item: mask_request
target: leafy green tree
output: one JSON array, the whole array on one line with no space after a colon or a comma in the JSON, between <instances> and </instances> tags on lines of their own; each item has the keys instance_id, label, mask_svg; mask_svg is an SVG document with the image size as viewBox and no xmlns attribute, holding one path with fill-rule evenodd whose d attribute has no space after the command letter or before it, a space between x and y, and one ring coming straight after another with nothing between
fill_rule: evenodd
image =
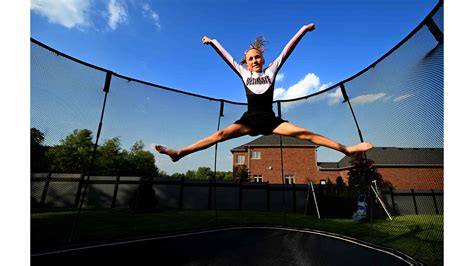
<instances>
[{"instance_id":1,"label":"leafy green tree","mask_svg":"<svg viewBox=\"0 0 474 266\"><path fill-rule=\"evenodd\" d=\"M188 179L195 179L196 175L196 172L193 170L188 170L185 174L185 178Z\"/></svg>"},{"instance_id":2,"label":"leafy green tree","mask_svg":"<svg viewBox=\"0 0 474 266\"><path fill-rule=\"evenodd\" d=\"M200 167L196 170L196 174L195 178L198 179L210 179L214 176L214 172L208 167Z\"/></svg>"},{"instance_id":3,"label":"leafy green tree","mask_svg":"<svg viewBox=\"0 0 474 266\"><path fill-rule=\"evenodd\" d=\"M171 175L171 177L178 178L186 178L186 174L180 173L175 173Z\"/></svg>"},{"instance_id":4,"label":"leafy green tree","mask_svg":"<svg viewBox=\"0 0 474 266\"><path fill-rule=\"evenodd\" d=\"M60 141L60 145L53 146L46 154L51 162L53 171L58 172L85 173L86 170L89 164L93 153L92 132L87 129L76 129L64 139Z\"/></svg>"},{"instance_id":5,"label":"leafy green tree","mask_svg":"<svg viewBox=\"0 0 474 266\"><path fill-rule=\"evenodd\" d=\"M39 130L35 128L30 128L30 155L31 171L32 173L45 172L49 171L49 164L46 155L46 153L49 148L48 146L44 146L43 143L45 138L44 133Z\"/></svg>"},{"instance_id":6,"label":"leafy green tree","mask_svg":"<svg viewBox=\"0 0 474 266\"><path fill-rule=\"evenodd\" d=\"M164 176L167 174L163 171L161 171L156 167L153 154L144 150L144 145L142 141L138 141L133 145L129 151L121 149L121 143L119 137L114 137L98 147L98 158L96 159L97 171L96 171L98 175L121 175L142 176L147 177Z\"/></svg>"},{"instance_id":7,"label":"leafy green tree","mask_svg":"<svg viewBox=\"0 0 474 266\"><path fill-rule=\"evenodd\" d=\"M128 160L132 163L134 170L133 168L134 175L143 176L150 176L154 177L159 175L158 169L155 163L154 157L152 153L144 150L145 144L140 140L135 143L131 148L130 152L128 154Z\"/></svg>"},{"instance_id":8,"label":"leafy green tree","mask_svg":"<svg viewBox=\"0 0 474 266\"><path fill-rule=\"evenodd\" d=\"M44 133L40 131L41 130L35 128L31 128L30 131L31 145L36 145L38 146L43 144L45 138L44 137Z\"/></svg>"},{"instance_id":9,"label":"leafy green tree","mask_svg":"<svg viewBox=\"0 0 474 266\"><path fill-rule=\"evenodd\" d=\"M349 179L350 185L353 185L358 188L360 192L367 193L369 189L370 182L374 180L381 181L382 177L373 166L374 161L366 158L362 153L358 153L354 155L354 158L349 162L353 165L349 170Z\"/></svg>"},{"instance_id":10,"label":"leafy green tree","mask_svg":"<svg viewBox=\"0 0 474 266\"><path fill-rule=\"evenodd\" d=\"M232 180L234 179L233 174L231 171L224 172L222 171L217 171L216 174L216 180Z\"/></svg>"},{"instance_id":11,"label":"leafy green tree","mask_svg":"<svg viewBox=\"0 0 474 266\"><path fill-rule=\"evenodd\" d=\"M195 179L203 179L207 180L214 177L214 172L211 168L207 167L198 167L198 169L194 170L189 170L185 173L175 173L170 176L176 178ZM216 180L234 180L233 172L229 171L225 172L226 171L216 171Z\"/></svg>"},{"instance_id":12,"label":"leafy green tree","mask_svg":"<svg viewBox=\"0 0 474 266\"><path fill-rule=\"evenodd\" d=\"M97 148L97 157L95 160L95 174L100 175L116 175L121 173L124 164L126 164L126 153L121 151L121 145L119 137L114 137L113 139L107 140L101 145Z\"/></svg>"},{"instance_id":13,"label":"leafy green tree","mask_svg":"<svg viewBox=\"0 0 474 266\"><path fill-rule=\"evenodd\" d=\"M247 165L241 165L240 167L236 169L236 178L239 180L245 181L249 181L249 177L248 170L246 166Z\"/></svg>"}]
</instances>

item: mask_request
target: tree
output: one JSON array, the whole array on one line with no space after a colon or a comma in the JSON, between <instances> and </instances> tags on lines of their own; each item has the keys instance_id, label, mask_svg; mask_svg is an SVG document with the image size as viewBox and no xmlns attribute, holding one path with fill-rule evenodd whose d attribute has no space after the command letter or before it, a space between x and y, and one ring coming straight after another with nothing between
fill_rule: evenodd
<instances>
[{"instance_id":1,"label":"tree","mask_svg":"<svg viewBox=\"0 0 474 266\"><path fill-rule=\"evenodd\" d=\"M188 179L194 179L196 175L196 172L193 170L188 170L185 174L185 178Z\"/></svg>"},{"instance_id":2,"label":"tree","mask_svg":"<svg viewBox=\"0 0 474 266\"><path fill-rule=\"evenodd\" d=\"M177 178L186 178L186 174L180 173L174 173L170 176L172 177Z\"/></svg>"},{"instance_id":3,"label":"tree","mask_svg":"<svg viewBox=\"0 0 474 266\"><path fill-rule=\"evenodd\" d=\"M152 153L144 150L145 145L140 139L132 146L130 152L127 157L133 166L133 171L134 175L143 176L150 176L154 177L159 175L158 169L155 163L154 157Z\"/></svg>"},{"instance_id":4,"label":"tree","mask_svg":"<svg viewBox=\"0 0 474 266\"><path fill-rule=\"evenodd\" d=\"M382 177L373 166L374 161L366 158L362 153L356 153L353 159L349 162L353 165L349 170L349 182L352 182L355 186L359 186L360 190L367 192L368 186L373 181L380 181Z\"/></svg>"},{"instance_id":5,"label":"tree","mask_svg":"<svg viewBox=\"0 0 474 266\"><path fill-rule=\"evenodd\" d=\"M60 145L53 146L46 154L52 165L52 170L56 172L85 173L92 157L94 143L92 143L92 132L87 129L76 129L64 139L60 140Z\"/></svg>"},{"instance_id":6,"label":"tree","mask_svg":"<svg viewBox=\"0 0 474 266\"><path fill-rule=\"evenodd\" d=\"M45 172L49 171L49 164L46 155L46 153L49 148L48 146L44 146L43 143L45 138L44 133L39 130L35 128L30 128L30 155L31 171L32 173Z\"/></svg>"},{"instance_id":7,"label":"tree","mask_svg":"<svg viewBox=\"0 0 474 266\"><path fill-rule=\"evenodd\" d=\"M372 206L376 205L375 197L370 196L371 194L371 190L370 186L373 181L377 181L378 185L382 179L382 176L378 173L376 168L373 167L374 161L366 158L362 153L357 153L359 154L355 154L354 158L350 161L352 165L351 169L349 169L349 180L350 184L354 185L359 191L359 193L368 194L369 196L369 200L368 205ZM369 213L373 211L372 217L383 217L383 211L380 207L376 209L371 207L366 209Z\"/></svg>"},{"instance_id":8,"label":"tree","mask_svg":"<svg viewBox=\"0 0 474 266\"><path fill-rule=\"evenodd\" d=\"M141 140L136 142L131 148L130 151L122 150L120 140L117 136L107 140L102 144L98 146L96 156L93 167L90 167L94 146L92 142L92 131L85 129L76 129L64 139L61 140L59 145L54 146L46 150L45 154L51 166L51 171L63 173L67 172L72 173L76 173L100 175L130 175L151 177L167 175L166 173L159 170L155 164L154 156L151 152L143 150L145 146ZM32 151L32 161L37 159L44 136L42 132L36 129L31 129Z\"/></svg>"},{"instance_id":9,"label":"tree","mask_svg":"<svg viewBox=\"0 0 474 266\"><path fill-rule=\"evenodd\" d=\"M246 165L241 165L241 166L237 168L236 174L236 178L239 180L244 181L248 181L249 179L248 169L247 169Z\"/></svg>"},{"instance_id":10,"label":"tree","mask_svg":"<svg viewBox=\"0 0 474 266\"><path fill-rule=\"evenodd\" d=\"M207 180L211 178L214 178L214 172L210 167L206 167L202 166L195 170L189 170L185 173L175 173L170 176L176 178L195 179L205 179ZM229 171L225 172L226 171L216 171L215 176L215 180L234 180L233 172Z\"/></svg>"},{"instance_id":11,"label":"tree","mask_svg":"<svg viewBox=\"0 0 474 266\"><path fill-rule=\"evenodd\" d=\"M120 140L117 136L113 138L105 141L102 145L97 148L97 157L95 161L94 173L98 175L118 175L123 171L126 164L126 153L121 151L121 145Z\"/></svg>"},{"instance_id":12,"label":"tree","mask_svg":"<svg viewBox=\"0 0 474 266\"><path fill-rule=\"evenodd\" d=\"M216 174L216 180L233 180L234 178L233 173L230 171L225 172L221 171L217 171Z\"/></svg>"},{"instance_id":13,"label":"tree","mask_svg":"<svg viewBox=\"0 0 474 266\"><path fill-rule=\"evenodd\" d=\"M44 133L39 130L35 128L31 128L30 131L31 144L32 146L34 145L39 146L43 144L44 138Z\"/></svg>"},{"instance_id":14,"label":"tree","mask_svg":"<svg viewBox=\"0 0 474 266\"><path fill-rule=\"evenodd\" d=\"M195 179L203 179L207 180L212 178L214 176L214 172L208 167L199 167L196 171Z\"/></svg>"}]
</instances>

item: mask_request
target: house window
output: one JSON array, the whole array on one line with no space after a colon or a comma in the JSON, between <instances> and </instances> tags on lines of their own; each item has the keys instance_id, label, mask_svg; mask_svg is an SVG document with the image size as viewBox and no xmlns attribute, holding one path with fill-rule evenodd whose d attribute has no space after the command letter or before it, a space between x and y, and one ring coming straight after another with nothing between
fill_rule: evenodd
<instances>
[{"instance_id":1,"label":"house window","mask_svg":"<svg viewBox=\"0 0 474 266\"><path fill-rule=\"evenodd\" d=\"M237 155L237 164L241 165L245 164L245 156L243 155Z\"/></svg>"},{"instance_id":2,"label":"house window","mask_svg":"<svg viewBox=\"0 0 474 266\"><path fill-rule=\"evenodd\" d=\"M251 159L261 159L261 153L257 151L253 151L251 154Z\"/></svg>"},{"instance_id":3,"label":"house window","mask_svg":"<svg viewBox=\"0 0 474 266\"><path fill-rule=\"evenodd\" d=\"M286 175L285 178L285 184L294 184L294 180L295 180L294 176Z\"/></svg>"},{"instance_id":4,"label":"house window","mask_svg":"<svg viewBox=\"0 0 474 266\"><path fill-rule=\"evenodd\" d=\"M260 183L263 182L263 178L262 175L254 175L253 178L254 178L254 182Z\"/></svg>"}]
</instances>

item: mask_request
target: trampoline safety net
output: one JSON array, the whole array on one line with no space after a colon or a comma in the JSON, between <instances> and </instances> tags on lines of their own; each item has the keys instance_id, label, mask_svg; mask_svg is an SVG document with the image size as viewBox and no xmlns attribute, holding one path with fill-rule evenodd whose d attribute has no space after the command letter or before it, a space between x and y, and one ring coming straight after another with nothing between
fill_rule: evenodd
<instances>
[{"instance_id":1,"label":"trampoline safety net","mask_svg":"<svg viewBox=\"0 0 474 266\"><path fill-rule=\"evenodd\" d=\"M247 108L246 104L199 95L127 77L73 58L31 39L31 236L33 256L74 247L141 237L239 225L263 225L317 230L363 241L430 265L441 265L443 261L443 48L443 6L441 1L419 26L396 46L371 65L351 77L317 93L296 99L274 101L274 111L284 119L342 143L353 144L368 140L376 147L366 153L351 157L311 143L278 136L246 136L226 141L190 155L175 163L154 151L152 144L158 143L177 148L186 146L238 120Z\"/></svg>"}]
</instances>

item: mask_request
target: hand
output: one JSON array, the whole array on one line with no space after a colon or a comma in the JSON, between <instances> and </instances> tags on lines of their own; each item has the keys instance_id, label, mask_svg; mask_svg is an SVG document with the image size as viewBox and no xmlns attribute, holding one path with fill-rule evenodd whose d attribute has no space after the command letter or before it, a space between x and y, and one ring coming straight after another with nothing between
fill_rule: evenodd
<instances>
[{"instance_id":1,"label":"hand","mask_svg":"<svg viewBox=\"0 0 474 266\"><path fill-rule=\"evenodd\" d=\"M211 43L211 39L206 36L205 35L202 39L202 43L205 44L210 44Z\"/></svg>"},{"instance_id":2,"label":"hand","mask_svg":"<svg viewBox=\"0 0 474 266\"><path fill-rule=\"evenodd\" d=\"M309 23L311 24L306 25L308 31L313 31L315 29L315 25L313 23Z\"/></svg>"}]
</instances>

